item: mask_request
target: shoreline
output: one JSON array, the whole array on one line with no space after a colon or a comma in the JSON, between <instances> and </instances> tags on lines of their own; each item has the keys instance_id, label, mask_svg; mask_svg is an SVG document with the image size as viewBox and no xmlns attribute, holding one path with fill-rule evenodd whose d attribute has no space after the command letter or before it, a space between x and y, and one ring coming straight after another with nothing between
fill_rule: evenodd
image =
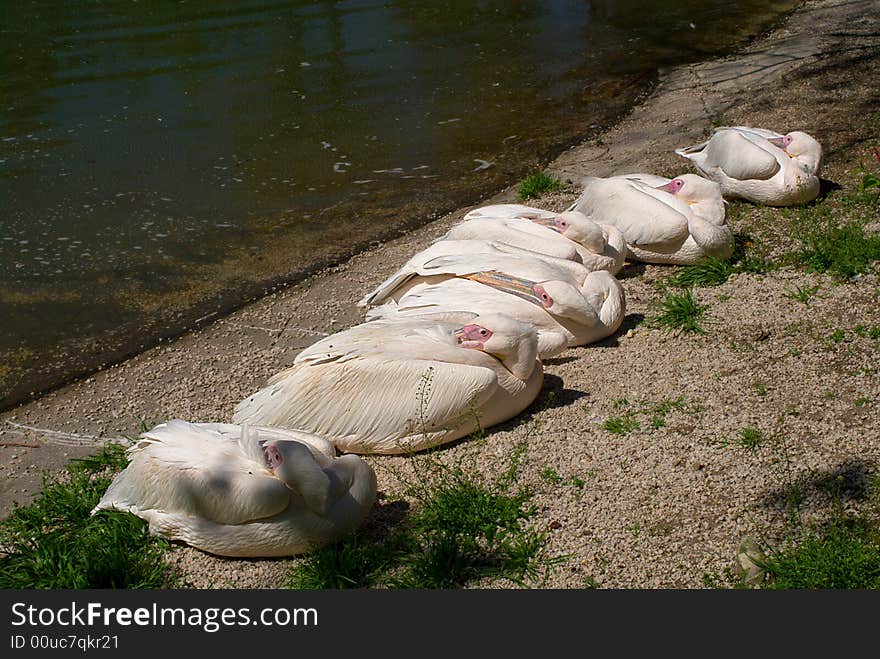
<instances>
[{"instance_id":1,"label":"shoreline","mask_svg":"<svg viewBox=\"0 0 880 659\"><path fill-rule=\"evenodd\" d=\"M177 417L193 421L228 421L234 404L263 385L267 377L291 362L296 352L333 331L361 321L354 302L367 290L462 217L469 207L458 210L247 305L210 324L158 345L132 358L0 414L0 462L5 476L0 487L0 514L7 514L14 500L25 504L39 491L42 471L58 471L69 459L90 453L98 444L136 434L142 421L149 426ZM768 127L799 128L821 136L829 161L841 160L847 145L868 139L863 135L828 134L827 125L806 102L791 112L772 106L769 93L781 85L788 91L793 71L823 65L845 67L855 58L851 35L840 34L856 24L876 25L877 2L838 3L816 0L797 7L771 32L734 55L665 70L651 95L601 134L565 151L544 169L570 183L564 191L535 200L535 205L561 210L575 196L578 177L640 171L685 173L693 170L671 152L677 147L701 141L713 123L757 122L769 115ZM642 482L660 478L639 466L634 473L617 473L611 465L613 451L640 461L658 460L676 472L670 476L703 493L669 502L664 516L692 517L692 507L711 506L705 486L716 474L706 466L706 451L681 421L637 448L596 434L597 413L610 408L612 396L626 397L625 382L584 384L612 372L625 356L626 373L653 377L638 384L640 393L657 396L663 391L695 394L697 386L690 376L712 380L716 344L667 340L639 326L650 307L652 283L670 271L662 266L628 265L620 276L629 300L624 326L614 337L592 347L571 349L546 364L545 388L556 393L557 408L532 415L541 418L540 437L530 437L530 458L566 473L571 465L606 465L588 510L568 513L561 532L552 536L555 550L577 543L580 560L593 566L598 559L576 530L584 528L623 547L633 543L625 531L603 535L597 531L631 523L640 498L657 496ZM183 548L174 552L194 576L218 571L230 584L263 588L286 562L220 560ZM722 409L721 425L733 429L736 403L714 391L705 421ZM489 430L489 439L500 448L514 443L518 434L517 419ZM386 490L394 485L382 464L400 466L403 458L370 457ZM880 46L866 28L864 51L876 65ZM513 202L515 185L476 204ZM682 542L709 532L698 519L696 529L681 528ZM723 288L761 288L764 284L741 277ZM693 375L682 370L696 351L710 363L693 366ZM806 278L799 272L779 275L781 288ZM633 504L626 513L609 507L606 496ZM876 92L863 89L872 83L861 80L860 99L876 103ZM730 313L754 325L757 321L741 308L731 306ZM468 448L465 441L441 452L450 459ZM838 112L847 109L852 90L841 89ZM723 555L731 553L714 535L705 541ZM540 501L554 520L560 513L547 496ZM748 532L750 525L738 517L731 522L736 533ZM486 468L498 467L497 451L486 457ZM641 576L628 583L663 587ZM714 513L710 527L729 524ZM651 441L660 444L667 454L654 454ZM563 574L553 585L572 587ZM688 466L685 474L677 474L676 460ZM611 563L616 567L625 558L622 550ZM631 502L624 483L638 496ZM826 380L834 373L818 374L817 380ZM584 395L593 407L585 410Z\"/></svg>"}]
</instances>

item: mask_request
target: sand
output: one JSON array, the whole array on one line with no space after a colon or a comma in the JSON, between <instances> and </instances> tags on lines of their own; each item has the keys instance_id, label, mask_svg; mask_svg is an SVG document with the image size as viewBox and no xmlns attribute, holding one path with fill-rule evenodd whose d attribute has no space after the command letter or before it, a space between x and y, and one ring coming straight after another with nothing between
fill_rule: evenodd
<instances>
[{"instance_id":1,"label":"sand","mask_svg":"<svg viewBox=\"0 0 880 659\"><path fill-rule=\"evenodd\" d=\"M799 493L799 520L821 520L834 503L827 483L840 475L844 508L860 510L866 483L880 464L880 341L853 331L856 326L880 326L878 276L871 273L843 283L788 267L763 275L737 274L721 287L694 289L710 315L706 335L671 335L645 322L663 295L656 284L676 268L630 264L619 274L627 296L627 316L619 333L601 343L568 350L546 363L544 393L524 415L488 430L483 442L459 441L436 454L446 462L473 457L487 476L503 472L516 445L527 445L517 482L534 490L538 511L531 523L549 534L548 554L569 557L529 584L536 587L694 588L733 565L744 537L773 546L793 528L786 493ZM134 436L141 427L176 417L194 421L229 421L235 404L292 361L298 351L326 334L361 321L356 300L463 216L463 208L401 238L380 245L296 285L280 289L217 322L0 415L0 515L39 492L42 474L59 470L70 458L92 452L100 443ZM564 153L546 168L571 184L532 203L560 211L576 197L579 177L643 171L669 175L693 171L672 149L706 139L713 125L749 125L808 132L820 138L825 150L824 180L850 188L879 135L876 75L880 61L880 2L810 1L795 11L776 29L734 56L663 71L656 92L604 134ZM181 546L172 555L192 586L273 588L281 585L293 560L224 560ZM412 469L406 457L370 456L382 495L369 523L381 519L389 497L402 491L397 475ZM752 226L746 212L732 226L783 250L790 237L769 226ZM606 418L629 413L640 428L622 436L601 428ZM759 429L763 440L752 449L740 445L741 431ZM675 400L683 403L652 425L658 403ZM792 299L793 290L819 286L808 304ZM477 205L515 200L514 187ZM486 582L480 586L508 587L512 584ZM835 330L843 330L843 340L830 339Z\"/></svg>"}]
</instances>

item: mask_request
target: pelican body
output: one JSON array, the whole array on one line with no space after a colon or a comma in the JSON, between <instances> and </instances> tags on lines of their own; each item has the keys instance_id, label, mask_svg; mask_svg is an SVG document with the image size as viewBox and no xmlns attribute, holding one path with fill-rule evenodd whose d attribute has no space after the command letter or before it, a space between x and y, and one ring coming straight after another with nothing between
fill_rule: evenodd
<instances>
[{"instance_id":1,"label":"pelican body","mask_svg":"<svg viewBox=\"0 0 880 659\"><path fill-rule=\"evenodd\" d=\"M583 278L571 275L571 270L548 261L519 255L482 253L456 254L454 249L441 254L442 240L417 255L362 300L361 306L380 305L368 311L367 319L427 316L439 320L463 322L490 310L508 315L535 326L538 332L538 351L542 359L556 354L567 347L582 345L603 339L618 330L625 312L625 295L618 281L607 271L584 272Z\"/></svg>"},{"instance_id":2,"label":"pelican body","mask_svg":"<svg viewBox=\"0 0 880 659\"><path fill-rule=\"evenodd\" d=\"M575 261L584 265L589 271L606 270L615 275L622 268L626 254L625 242L621 233L613 226L596 224L578 212L557 213L519 204L499 204L477 208L467 213L462 222L451 228L443 238L447 240L461 240L474 239L499 241L552 256Z\"/></svg>"},{"instance_id":3,"label":"pelican body","mask_svg":"<svg viewBox=\"0 0 880 659\"><path fill-rule=\"evenodd\" d=\"M237 404L234 422L293 428L303 428L328 438L341 452L397 454L428 448L466 436L479 427L485 428L515 416L531 403L541 389L544 369L537 356L537 336L533 327L500 314L483 314L461 324L422 318L374 321L350 328L315 343L297 356L292 367L270 378L268 386Z\"/></svg>"},{"instance_id":4,"label":"pelican body","mask_svg":"<svg viewBox=\"0 0 880 659\"><path fill-rule=\"evenodd\" d=\"M92 513L105 509L131 512L148 522L150 533L171 540L182 541L206 552L229 557L264 557L287 556L310 551L330 543L360 524L374 503L376 495L376 477L371 467L356 455L336 457L334 446L324 438L305 432L226 424L194 423L174 419L143 434L139 442L129 449L130 463L112 482Z\"/></svg>"},{"instance_id":5,"label":"pelican body","mask_svg":"<svg viewBox=\"0 0 880 659\"><path fill-rule=\"evenodd\" d=\"M615 225L623 234L627 245L628 257L643 262L665 264L692 264L708 256L724 259L731 257L734 245L733 235L726 221L724 203L718 184L693 174L685 174L672 179L646 174L633 174L606 178L584 177L584 191L571 208L579 210L595 221Z\"/></svg>"},{"instance_id":6,"label":"pelican body","mask_svg":"<svg viewBox=\"0 0 880 659\"><path fill-rule=\"evenodd\" d=\"M718 128L708 141L676 150L677 154L689 159L701 174L718 183L725 197L744 199L773 206L786 206L806 203L816 198L820 190L818 171L821 165L822 147L815 138L801 131L794 131L783 135L771 130L739 126Z\"/></svg>"}]
</instances>

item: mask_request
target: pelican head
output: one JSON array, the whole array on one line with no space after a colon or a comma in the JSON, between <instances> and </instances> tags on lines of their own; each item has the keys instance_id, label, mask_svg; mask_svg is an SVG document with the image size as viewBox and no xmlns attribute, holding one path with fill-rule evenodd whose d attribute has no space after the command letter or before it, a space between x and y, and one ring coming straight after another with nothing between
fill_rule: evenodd
<instances>
[{"instance_id":1,"label":"pelican head","mask_svg":"<svg viewBox=\"0 0 880 659\"><path fill-rule=\"evenodd\" d=\"M799 131L794 131L787 134L783 138L786 142L784 149L789 155L804 164L810 174L816 174L821 164L822 154L822 148L820 143L814 138L805 132Z\"/></svg>"},{"instance_id":2,"label":"pelican head","mask_svg":"<svg viewBox=\"0 0 880 659\"><path fill-rule=\"evenodd\" d=\"M519 321L504 314L491 313L477 316L474 321L453 332L461 348L480 350L498 358L513 375L522 380L528 379L534 368L538 352L538 342L537 331L533 325Z\"/></svg>"},{"instance_id":3,"label":"pelican head","mask_svg":"<svg viewBox=\"0 0 880 659\"><path fill-rule=\"evenodd\" d=\"M567 211L550 218L534 218L532 221L552 229L567 238L581 245L594 253L601 254L605 247L605 240L601 228L580 211Z\"/></svg>"},{"instance_id":4,"label":"pelican head","mask_svg":"<svg viewBox=\"0 0 880 659\"><path fill-rule=\"evenodd\" d=\"M673 195L690 206L694 216L715 225L720 225L724 223L725 215L724 203L720 185L696 174L683 174L673 179L668 183L657 188Z\"/></svg>"},{"instance_id":5,"label":"pelican head","mask_svg":"<svg viewBox=\"0 0 880 659\"><path fill-rule=\"evenodd\" d=\"M263 447L268 467L289 489L299 493L308 508L321 516L327 512L330 501L330 479L307 446L299 441L291 440L272 440L264 443Z\"/></svg>"},{"instance_id":6,"label":"pelican head","mask_svg":"<svg viewBox=\"0 0 880 659\"><path fill-rule=\"evenodd\" d=\"M589 304L579 289L567 282L558 280L548 280L534 285L535 296L548 313L552 315L566 318L577 319L583 316L585 309Z\"/></svg>"}]
</instances>

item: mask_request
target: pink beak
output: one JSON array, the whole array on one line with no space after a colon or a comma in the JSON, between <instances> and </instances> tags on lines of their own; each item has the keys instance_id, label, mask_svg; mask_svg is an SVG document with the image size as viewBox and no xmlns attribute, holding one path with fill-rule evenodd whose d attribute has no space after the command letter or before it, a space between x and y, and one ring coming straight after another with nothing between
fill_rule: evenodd
<instances>
[{"instance_id":1,"label":"pink beak","mask_svg":"<svg viewBox=\"0 0 880 659\"><path fill-rule=\"evenodd\" d=\"M557 217L549 218L543 217L545 218L528 218L533 222L551 229L558 233L562 233L561 229L556 223Z\"/></svg>"},{"instance_id":2,"label":"pink beak","mask_svg":"<svg viewBox=\"0 0 880 659\"><path fill-rule=\"evenodd\" d=\"M469 324L455 331L454 334L458 342L460 347L474 349L481 349L487 340L492 336L492 332L481 326L474 324Z\"/></svg>"}]
</instances>

